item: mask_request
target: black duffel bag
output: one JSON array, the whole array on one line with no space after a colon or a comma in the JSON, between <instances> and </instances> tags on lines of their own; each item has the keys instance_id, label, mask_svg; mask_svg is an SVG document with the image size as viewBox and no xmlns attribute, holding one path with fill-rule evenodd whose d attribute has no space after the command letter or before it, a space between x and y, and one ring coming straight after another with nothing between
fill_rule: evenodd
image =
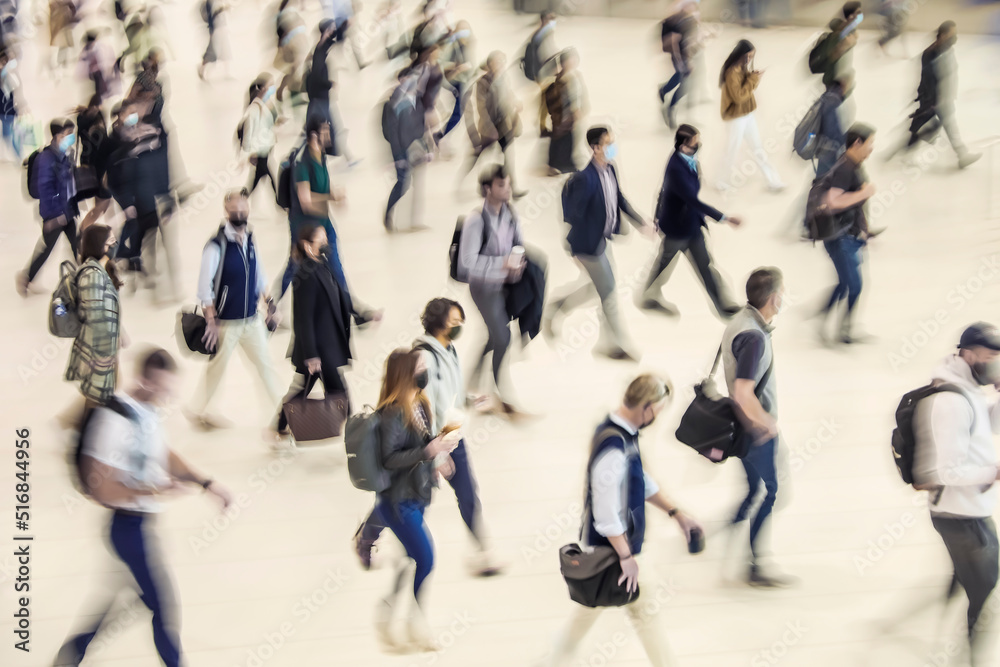
<instances>
[{"instance_id":1,"label":"black duffel bag","mask_svg":"<svg viewBox=\"0 0 1000 667\"><path fill-rule=\"evenodd\" d=\"M203 340L207 327L207 322L199 306L183 308L178 314L175 333L181 352L188 356L199 355L212 356L215 352L208 350Z\"/></svg>"},{"instance_id":2,"label":"black duffel bag","mask_svg":"<svg viewBox=\"0 0 1000 667\"><path fill-rule=\"evenodd\" d=\"M639 588L630 593L626 587L626 582L618 584L622 571L617 552L610 546L581 547L577 542L562 547L559 552L560 569L569 590L570 598L581 605L592 608L622 606L635 601L639 596Z\"/></svg>"},{"instance_id":3,"label":"black duffel bag","mask_svg":"<svg viewBox=\"0 0 1000 667\"><path fill-rule=\"evenodd\" d=\"M684 413L675 434L676 439L715 463L720 463L731 457L743 458L748 450L751 439L744 437L744 419L742 411L733 399L722 395L717 391L713 378L720 362L722 350L721 345L707 379L694 387L695 397ZM772 362L757 385L755 393L765 386L773 369L773 355Z\"/></svg>"}]
</instances>

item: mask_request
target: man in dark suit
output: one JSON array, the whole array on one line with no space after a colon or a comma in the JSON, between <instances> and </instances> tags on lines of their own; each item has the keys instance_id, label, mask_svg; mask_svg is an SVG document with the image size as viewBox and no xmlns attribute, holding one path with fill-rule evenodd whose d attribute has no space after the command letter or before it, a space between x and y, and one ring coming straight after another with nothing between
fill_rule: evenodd
<instances>
[{"instance_id":1,"label":"man in dark suit","mask_svg":"<svg viewBox=\"0 0 1000 667\"><path fill-rule=\"evenodd\" d=\"M621 234L621 213L627 215L636 227L652 238L656 229L635 211L621 192L616 171L611 162L618 152L608 127L598 126L587 131L587 140L594 157L587 167L570 177L562 191L563 218L571 226L567 238L571 254L586 272L591 280L552 304L552 309L543 322L547 334L555 336L555 318L589 300L596 291L601 300L604 317L602 322L600 352L613 359L624 360L636 358L626 350L625 333L621 320L607 241L615 234Z\"/></svg>"},{"instance_id":2,"label":"man in dark suit","mask_svg":"<svg viewBox=\"0 0 1000 667\"><path fill-rule=\"evenodd\" d=\"M735 227L742 223L739 218L725 216L722 212L701 201L698 197L700 186L700 168L695 157L700 147L700 133L692 125L682 124L675 134L675 151L668 161L655 215L655 222L663 236L660 254L637 301L641 308L671 315L678 315L676 307L661 300L661 289L671 274L674 257L683 251L696 269L720 317L726 320L741 309L728 295L721 278L714 266L706 244L706 216L720 222L726 222Z\"/></svg>"}]
</instances>

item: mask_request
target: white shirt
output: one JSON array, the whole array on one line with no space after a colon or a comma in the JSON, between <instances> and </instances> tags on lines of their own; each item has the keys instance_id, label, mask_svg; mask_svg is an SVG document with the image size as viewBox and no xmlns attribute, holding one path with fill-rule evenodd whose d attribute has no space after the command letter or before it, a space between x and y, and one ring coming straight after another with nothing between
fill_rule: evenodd
<instances>
[{"instance_id":1,"label":"white shirt","mask_svg":"<svg viewBox=\"0 0 1000 667\"><path fill-rule=\"evenodd\" d=\"M992 516L996 507L996 490L997 458L992 435L1000 432L1000 404L995 396L988 398L980 385L973 380L970 366L957 355L951 355L934 374L934 378L959 386L963 393L941 392L933 395L918 404L914 414L915 453L913 472L916 483L939 485L944 488L939 492L931 490L928 498L931 513L978 518Z\"/></svg>"},{"instance_id":2,"label":"white shirt","mask_svg":"<svg viewBox=\"0 0 1000 667\"><path fill-rule=\"evenodd\" d=\"M137 402L130 396L119 394L117 398L135 413L138 423L104 407L97 407L88 426L82 453L115 470L115 480L132 489L141 490L162 486L169 482L169 451L159 415L153 406ZM134 501L120 504L117 509L145 512L160 512L162 504L151 496L137 496Z\"/></svg>"},{"instance_id":3,"label":"white shirt","mask_svg":"<svg viewBox=\"0 0 1000 667\"><path fill-rule=\"evenodd\" d=\"M610 164L606 163L603 167L595 162L594 165L599 175L605 201L606 215L604 234L604 238L611 238L614 232L614 228L618 204L618 185Z\"/></svg>"},{"instance_id":4,"label":"white shirt","mask_svg":"<svg viewBox=\"0 0 1000 667\"><path fill-rule=\"evenodd\" d=\"M215 278L221 259L221 249L219 245L211 242L204 247L199 277L197 299L204 306L214 305L215 299ZM258 297L267 292L267 282L263 267L262 259L257 252L256 269L256 290ZM231 223L226 221L224 231L228 243L236 243L238 233ZM241 247L245 256L248 250L249 231L244 229Z\"/></svg>"},{"instance_id":5,"label":"white shirt","mask_svg":"<svg viewBox=\"0 0 1000 667\"><path fill-rule=\"evenodd\" d=\"M628 505L628 463L626 453L622 450L615 448L608 448L593 462L590 473L591 498L593 523L597 532L605 537L622 535L626 532ZM637 429L622 419L616 414L612 413L608 418L631 435L637 435ZM643 471L646 499L660 491L658 485Z\"/></svg>"},{"instance_id":6,"label":"white shirt","mask_svg":"<svg viewBox=\"0 0 1000 667\"><path fill-rule=\"evenodd\" d=\"M276 140L274 132L274 116L271 110L260 98L256 98L247 109L244 119L244 133L243 150L247 155L266 158L275 145Z\"/></svg>"}]
</instances>

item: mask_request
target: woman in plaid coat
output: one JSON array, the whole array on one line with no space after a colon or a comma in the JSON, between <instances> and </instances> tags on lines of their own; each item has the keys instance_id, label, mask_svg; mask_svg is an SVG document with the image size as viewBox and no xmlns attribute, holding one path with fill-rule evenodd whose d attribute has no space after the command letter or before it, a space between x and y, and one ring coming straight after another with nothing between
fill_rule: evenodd
<instances>
[{"instance_id":1,"label":"woman in plaid coat","mask_svg":"<svg viewBox=\"0 0 1000 667\"><path fill-rule=\"evenodd\" d=\"M113 261L106 257L115 240L110 226L98 223L90 226L83 233L80 244L80 267L77 273L77 311L83 325L73 345L65 377L67 381L78 381L88 408L104 403L114 394L116 387L119 347L123 346L120 322L120 305L118 289L122 284Z\"/></svg>"}]
</instances>

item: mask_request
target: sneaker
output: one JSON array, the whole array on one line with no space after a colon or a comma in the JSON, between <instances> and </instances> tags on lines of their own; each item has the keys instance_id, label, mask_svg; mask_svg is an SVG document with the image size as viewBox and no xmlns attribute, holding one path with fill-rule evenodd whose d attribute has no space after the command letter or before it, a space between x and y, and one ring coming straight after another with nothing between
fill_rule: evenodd
<instances>
[{"instance_id":1,"label":"sneaker","mask_svg":"<svg viewBox=\"0 0 1000 667\"><path fill-rule=\"evenodd\" d=\"M27 279L27 271L19 271L15 276L15 287L17 294L23 298L27 298L29 283Z\"/></svg>"},{"instance_id":2,"label":"sneaker","mask_svg":"<svg viewBox=\"0 0 1000 667\"><path fill-rule=\"evenodd\" d=\"M372 565L372 555L377 549L375 541L363 538L363 532L364 524L362 524L355 533L354 538L354 546L362 567L366 571L370 570Z\"/></svg>"},{"instance_id":3,"label":"sneaker","mask_svg":"<svg viewBox=\"0 0 1000 667\"><path fill-rule=\"evenodd\" d=\"M680 313L676 306L658 299L652 298L646 298L637 304L641 309L655 312L672 317L679 317Z\"/></svg>"},{"instance_id":4,"label":"sneaker","mask_svg":"<svg viewBox=\"0 0 1000 667\"><path fill-rule=\"evenodd\" d=\"M787 588L798 584L799 580L797 578L772 572L773 573L764 573L758 565L751 565L748 575L747 582L750 586L758 588Z\"/></svg>"},{"instance_id":5,"label":"sneaker","mask_svg":"<svg viewBox=\"0 0 1000 667\"><path fill-rule=\"evenodd\" d=\"M969 166L981 159L982 155L981 153L967 153L960 157L958 163L959 169L964 169Z\"/></svg>"},{"instance_id":6,"label":"sneaker","mask_svg":"<svg viewBox=\"0 0 1000 667\"><path fill-rule=\"evenodd\" d=\"M638 358L622 348L617 348L606 351L599 351L595 353L613 360L622 361L638 362Z\"/></svg>"}]
</instances>

